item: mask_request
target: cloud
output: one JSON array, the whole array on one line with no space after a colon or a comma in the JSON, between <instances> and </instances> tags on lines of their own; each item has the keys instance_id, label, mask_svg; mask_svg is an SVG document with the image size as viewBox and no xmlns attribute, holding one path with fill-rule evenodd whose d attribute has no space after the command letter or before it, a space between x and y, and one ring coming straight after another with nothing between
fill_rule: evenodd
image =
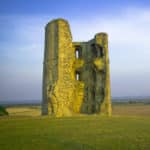
<instances>
[{"instance_id":1,"label":"cloud","mask_svg":"<svg viewBox=\"0 0 150 150\"><path fill-rule=\"evenodd\" d=\"M107 32L109 36L109 43L110 51L111 65L112 71L114 68L117 74L119 70L125 73L135 73L146 72L148 71L150 73L147 69L149 67L150 61L149 57L150 53L150 43L149 45L150 37L150 27L149 29L150 21L150 10L135 8L130 9L128 8L123 14L116 16L113 17L107 16L101 18L101 16L95 16L93 20L84 20L84 22L72 21L72 26L73 36L75 41L89 40L95 33L100 32Z\"/></svg>"},{"instance_id":2,"label":"cloud","mask_svg":"<svg viewBox=\"0 0 150 150\"><path fill-rule=\"evenodd\" d=\"M81 18L77 19L78 18L68 20L70 24L74 42L75 41L86 41L91 39L96 33L101 32L107 32L109 36L109 44L110 60L111 70L112 92L112 96L131 96L138 95L142 96L145 95L149 95L149 90L150 80L148 80L150 73L149 67L150 61L149 57L150 55L150 43L149 45L150 37L150 10L146 9L138 8L128 8L116 16L110 15L99 15L92 17L88 17L81 20ZM48 21L54 18L54 16L45 15L21 16L0 16L0 25L2 34L0 36L1 42L0 40L1 47L0 49L2 58L1 59L2 72L3 76L3 80L6 86L10 86L9 85L8 81L13 84L17 86L13 80L10 80L12 76L19 79L15 81L23 84L20 85L23 87L21 91L26 93L25 95L28 95L29 91L25 91L27 85L25 84L24 79L28 80L28 86L31 86L33 90L32 96L30 91L30 97L36 97L36 91L41 91L41 86L37 90L37 84L41 85L42 79L42 68L44 48L44 28ZM31 81L34 77L36 80ZM10 76L6 76L7 73ZM29 96L25 97L29 99Z\"/></svg>"},{"instance_id":3,"label":"cloud","mask_svg":"<svg viewBox=\"0 0 150 150\"><path fill-rule=\"evenodd\" d=\"M95 33L102 32L107 32L109 36L109 48L110 56L111 74L112 96L140 96L149 95L150 83L149 77L150 75L150 70L148 69L150 65L150 58L149 60L150 52L150 27L149 29L150 23L150 9L134 8L128 8L116 16L93 16L93 20L89 20L71 21L71 25L72 29L73 37L75 41L89 40Z\"/></svg>"}]
</instances>

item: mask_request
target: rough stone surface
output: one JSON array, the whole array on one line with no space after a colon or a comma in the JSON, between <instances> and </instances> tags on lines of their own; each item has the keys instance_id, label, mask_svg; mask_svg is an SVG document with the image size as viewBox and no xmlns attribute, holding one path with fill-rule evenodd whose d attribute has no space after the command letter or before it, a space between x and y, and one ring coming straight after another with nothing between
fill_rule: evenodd
<instances>
[{"instance_id":1,"label":"rough stone surface","mask_svg":"<svg viewBox=\"0 0 150 150\"><path fill-rule=\"evenodd\" d=\"M72 38L69 25L67 21L63 19L56 19L47 24L45 30L45 47L43 69L43 90L42 113L44 115L53 115L57 117L66 116L70 116L79 113L91 114L96 113L111 115L111 104L110 81L109 63L108 48L108 37L106 33L100 33L96 34L94 38L87 42L72 42Z\"/></svg>"}]
</instances>

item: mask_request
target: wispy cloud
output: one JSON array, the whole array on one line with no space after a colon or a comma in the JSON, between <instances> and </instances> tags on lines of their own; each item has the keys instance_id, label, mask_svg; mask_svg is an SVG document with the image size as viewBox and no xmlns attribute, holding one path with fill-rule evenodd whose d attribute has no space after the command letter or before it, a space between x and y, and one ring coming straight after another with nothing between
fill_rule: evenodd
<instances>
[{"instance_id":1,"label":"wispy cloud","mask_svg":"<svg viewBox=\"0 0 150 150\"><path fill-rule=\"evenodd\" d=\"M112 94L114 96L120 95L118 96L139 95L148 95L150 87L150 82L149 78L150 74L149 66L150 62L149 55L150 57L150 27L150 10L146 9L136 8L128 8L121 13L116 16L107 15L105 16L99 15L81 20L81 18L77 19L77 18L69 20L74 41L85 41L91 39L96 33L101 32L107 32L109 36L109 45L111 68ZM5 86L9 86L9 84L15 85L16 82L19 82L22 89L18 88L18 90L23 91L25 90L27 85L25 84L24 80L31 81L28 86L30 86L34 83L35 86L39 83L39 88L33 86L33 95L29 97L35 97L35 91L37 91L39 97L41 96L42 64L43 60L44 44L44 28L47 22L54 18L54 16L43 15L23 16L9 16L0 16L0 23L2 35L1 33L0 37L1 41L0 42L1 46L0 49L2 58L1 62L3 78L0 79L1 80L5 81ZM16 69L16 75L17 81L11 80L11 77L15 78L14 72ZM1 98L5 97L3 93L2 94ZM4 74L10 74L7 76ZM18 77L22 76L22 78Z\"/></svg>"},{"instance_id":2,"label":"wispy cloud","mask_svg":"<svg viewBox=\"0 0 150 150\"><path fill-rule=\"evenodd\" d=\"M150 9L132 8L128 8L122 13L117 16L97 16L93 17L93 20L84 20L84 22L80 21L81 22L75 21L71 21L74 40L89 40L95 33L100 32L107 32L109 36L109 45L110 57L111 73L112 91L112 95L118 96L143 95L149 95L150 83L149 77L150 75L150 70L148 69L150 65L150 58L149 60L150 52L150 27L149 29L150 23Z\"/></svg>"}]
</instances>

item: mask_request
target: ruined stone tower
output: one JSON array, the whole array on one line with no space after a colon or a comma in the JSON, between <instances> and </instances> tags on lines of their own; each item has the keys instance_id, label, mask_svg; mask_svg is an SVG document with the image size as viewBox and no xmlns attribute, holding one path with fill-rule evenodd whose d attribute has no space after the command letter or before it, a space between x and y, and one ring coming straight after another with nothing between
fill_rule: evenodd
<instances>
[{"instance_id":1,"label":"ruined stone tower","mask_svg":"<svg viewBox=\"0 0 150 150\"><path fill-rule=\"evenodd\" d=\"M111 115L111 104L110 81L109 63L108 48L108 37L106 33L100 33L96 34L94 38L87 42L72 42L72 38L69 25L67 21L63 19L57 19L53 20L46 25L45 34L45 48L43 70L43 90L42 113L44 115L48 115L48 114L60 117L63 116L70 116L77 113L89 114L98 113L104 114Z\"/></svg>"}]
</instances>

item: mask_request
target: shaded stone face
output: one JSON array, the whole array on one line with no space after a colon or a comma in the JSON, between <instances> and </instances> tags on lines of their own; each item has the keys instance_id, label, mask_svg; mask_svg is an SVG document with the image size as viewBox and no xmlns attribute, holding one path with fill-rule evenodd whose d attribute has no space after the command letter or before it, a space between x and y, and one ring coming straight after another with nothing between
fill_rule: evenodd
<instances>
[{"instance_id":1,"label":"shaded stone face","mask_svg":"<svg viewBox=\"0 0 150 150\"><path fill-rule=\"evenodd\" d=\"M87 114L100 113L104 114L111 115L111 106L110 83L109 63L108 50L108 37L106 33L100 33L95 35L94 39L87 42L72 42L72 38L68 22L62 19L56 19L47 24L45 31L45 50L44 54L43 75L43 90L42 113L44 115L53 115L58 117L65 116L69 116L73 115L77 113L83 113Z\"/></svg>"}]
</instances>

